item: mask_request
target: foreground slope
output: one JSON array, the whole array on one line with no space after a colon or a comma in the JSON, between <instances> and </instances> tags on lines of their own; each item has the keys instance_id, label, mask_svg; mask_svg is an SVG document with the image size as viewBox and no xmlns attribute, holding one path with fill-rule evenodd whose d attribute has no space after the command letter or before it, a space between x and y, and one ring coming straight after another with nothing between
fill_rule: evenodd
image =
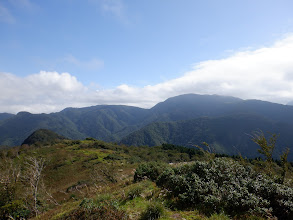
<instances>
[{"instance_id":1,"label":"foreground slope","mask_svg":"<svg viewBox=\"0 0 293 220\"><path fill-rule=\"evenodd\" d=\"M260 220L276 217L280 219L292 219L293 210L292 195L293 197L292 180L293 174L292 163L287 166L287 171L282 175L283 167L280 162L271 164L269 171L267 162L257 159L246 160L240 157L229 158L214 154L203 150L193 149L172 145L165 145L154 147L132 147L108 143L92 139L87 139L80 141L63 140L56 144L42 146L26 145L5 150L0 150L0 219L7 219L134 219L171 219L182 220L203 219L207 220L218 219L256 219Z\"/></svg>"}]
</instances>

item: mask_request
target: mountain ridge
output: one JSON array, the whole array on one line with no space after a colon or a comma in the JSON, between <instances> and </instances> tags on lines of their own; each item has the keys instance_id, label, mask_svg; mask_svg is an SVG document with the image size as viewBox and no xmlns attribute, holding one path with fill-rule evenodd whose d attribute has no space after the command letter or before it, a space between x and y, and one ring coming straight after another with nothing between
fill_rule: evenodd
<instances>
[{"instance_id":1,"label":"mountain ridge","mask_svg":"<svg viewBox=\"0 0 293 220\"><path fill-rule=\"evenodd\" d=\"M69 139L82 139L90 137L110 142L120 142L130 135L141 130L148 126L155 126L151 123L160 123L164 122L173 124L169 125L170 129L175 126L182 125L182 131L176 136L178 140L166 138L157 127L151 134L144 130L145 137L141 139L147 138L151 141L146 144L155 144L163 141L155 141L159 139L176 143L187 135L193 135L191 130L184 130L183 122L189 124L188 120L194 120L205 117L214 123L222 117L231 120L231 118L246 114L248 121L255 116L261 124L270 121L280 126L274 126L279 129L272 130L271 127L262 126L263 132L272 131L285 136L283 133L289 134L286 129L290 130L293 125L293 106L290 106L257 100L244 100L230 96L208 95L186 94L185 95L175 96L157 104L149 109L123 105L102 105L80 108L67 108L59 112L47 114L32 114L28 112L20 112L5 119L0 122L0 145L5 145L9 146L20 145L23 141L26 138L36 130L41 129L49 129ZM212 132L216 133L222 130L226 130L226 124L222 121L222 125ZM208 142L210 139L202 133L201 138L197 134L198 139ZM251 127L255 130L260 129L256 122ZM244 125L246 121L241 121L239 126ZM200 126L196 125L198 130L203 130ZM137 142L131 143L126 142L131 145ZM235 133L236 136L242 136ZM211 144L216 141L213 140ZM142 144L147 143L143 141Z\"/></svg>"}]
</instances>

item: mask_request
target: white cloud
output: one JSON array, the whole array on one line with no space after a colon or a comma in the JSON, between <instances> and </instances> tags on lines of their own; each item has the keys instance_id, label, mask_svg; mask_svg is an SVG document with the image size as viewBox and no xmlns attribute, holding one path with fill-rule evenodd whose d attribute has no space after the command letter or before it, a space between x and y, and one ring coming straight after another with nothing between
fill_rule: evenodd
<instances>
[{"instance_id":1,"label":"white cloud","mask_svg":"<svg viewBox=\"0 0 293 220\"><path fill-rule=\"evenodd\" d=\"M239 97L245 99L258 99L281 103L286 103L293 100L293 35L288 35L287 37L277 42L273 45L269 47L265 47L254 50L247 50L236 53L224 59L216 60L209 60L196 64L192 70L186 73L181 77L155 85L146 86L143 88L134 88L126 85L122 85L113 90L99 91L100 99L107 93L108 100L117 100L115 102L131 104L148 107L171 96L188 93L229 95Z\"/></svg>"},{"instance_id":2,"label":"white cloud","mask_svg":"<svg viewBox=\"0 0 293 220\"><path fill-rule=\"evenodd\" d=\"M288 35L287 37L277 42L273 45L253 50L241 51L221 60L209 60L196 64L192 70L186 73L181 77L154 85L148 85L142 88L129 86L124 84L112 89L103 89L96 91L83 85L73 76L68 73L46 72L45 71L22 78L6 73L0 73L0 112L17 112L23 110L34 112L47 112L58 111L68 106L77 107L102 104L121 104L138 106L143 107L151 107L158 102L177 95L188 93L229 95L246 99L258 99L281 103L286 103L293 100L293 35ZM71 62L76 62L73 58Z\"/></svg>"},{"instance_id":3,"label":"white cloud","mask_svg":"<svg viewBox=\"0 0 293 220\"><path fill-rule=\"evenodd\" d=\"M0 98L0 112L11 112L15 113L19 111L27 111L35 113L58 111L68 106L81 106L91 104L89 103L82 104L87 94L87 89L73 76L67 73L48 72L42 71L40 73L27 76L23 78L7 73L0 73L0 94L2 94Z\"/></svg>"}]
</instances>

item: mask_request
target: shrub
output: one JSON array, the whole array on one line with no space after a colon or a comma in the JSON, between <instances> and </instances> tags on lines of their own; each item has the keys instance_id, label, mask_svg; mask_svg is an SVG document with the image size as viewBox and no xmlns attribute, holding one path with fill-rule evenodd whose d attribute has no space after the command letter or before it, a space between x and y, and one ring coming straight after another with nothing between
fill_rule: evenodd
<instances>
[{"instance_id":1,"label":"shrub","mask_svg":"<svg viewBox=\"0 0 293 220\"><path fill-rule=\"evenodd\" d=\"M158 163L154 162L150 162L148 163L144 163L139 165L139 166L136 170L134 176L134 181L140 181L144 179L144 178L148 178L153 181L155 181L159 176L165 168L166 166L166 164Z\"/></svg>"},{"instance_id":2,"label":"shrub","mask_svg":"<svg viewBox=\"0 0 293 220\"><path fill-rule=\"evenodd\" d=\"M167 167L156 180L157 185L162 187L168 190L173 198L175 198L182 207L199 206L208 213L219 212L223 210L232 215L248 212L266 215L272 214L283 219L290 219L293 214L293 189L284 185L276 183L269 177L256 173L249 167L244 167L238 162L227 159L218 158L210 162L196 162L189 164L176 167Z\"/></svg>"},{"instance_id":3,"label":"shrub","mask_svg":"<svg viewBox=\"0 0 293 220\"><path fill-rule=\"evenodd\" d=\"M153 220L158 219L162 216L164 212L164 208L163 207L160 203L156 202L152 203L150 203L145 210L141 213L140 220Z\"/></svg>"},{"instance_id":4,"label":"shrub","mask_svg":"<svg viewBox=\"0 0 293 220\"><path fill-rule=\"evenodd\" d=\"M1 183L0 181L0 207L3 206L8 203L15 199L16 192L16 188L14 184L8 182L6 183Z\"/></svg>"},{"instance_id":5,"label":"shrub","mask_svg":"<svg viewBox=\"0 0 293 220\"><path fill-rule=\"evenodd\" d=\"M120 160L125 159L121 156L116 154L110 154L103 159L108 160Z\"/></svg>"},{"instance_id":6,"label":"shrub","mask_svg":"<svg viewBox=\"0 0 293 220\"><path fill-rule=\"evenodd\" d=\"M0 208L0 218L3 219L25 219L30 215L30 211L28 209L25 205L23 201L19 200L15 200L1 207Z\"/></svg>"},{"instance_id":7,"label":"shrub","mask_svg":"<svg viewBox=\"0 0 293 220\"><path fill-rule=\"evenodd\" d=\"M85 140L92 141L96 141L96 139L91 137L87 137L86 139L85 137Z\"/></svg>"}]
</instances>

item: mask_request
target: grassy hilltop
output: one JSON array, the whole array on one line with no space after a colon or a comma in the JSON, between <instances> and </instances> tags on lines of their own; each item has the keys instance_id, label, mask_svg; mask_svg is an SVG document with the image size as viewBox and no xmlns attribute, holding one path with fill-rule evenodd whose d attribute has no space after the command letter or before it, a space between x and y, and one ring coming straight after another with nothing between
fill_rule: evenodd
<instances>
[{"instance_id":1,"label":"grassy hilltop","mask_svg":"<svg viewBox=\"0 0 293 220\"><path fill-rule=\"evenodd\" d=\"M123 219L259 219L267 219L276 216L280 219L292 219L293 207L293 184L292 180L293 174L292 164L288 163L287 170L282 178L284 167L280 161L274 161L270 164L262 159L244 159L239 156L231 157L209 153L205 145L200 148L188 148L165 144L155 147L137 147L113 144L89 138L81 141L61 140L55 143L41 144L39 138L37 144L27 145L0 151L0 219L7 219Z\"/></svg>"}]
</instances>

